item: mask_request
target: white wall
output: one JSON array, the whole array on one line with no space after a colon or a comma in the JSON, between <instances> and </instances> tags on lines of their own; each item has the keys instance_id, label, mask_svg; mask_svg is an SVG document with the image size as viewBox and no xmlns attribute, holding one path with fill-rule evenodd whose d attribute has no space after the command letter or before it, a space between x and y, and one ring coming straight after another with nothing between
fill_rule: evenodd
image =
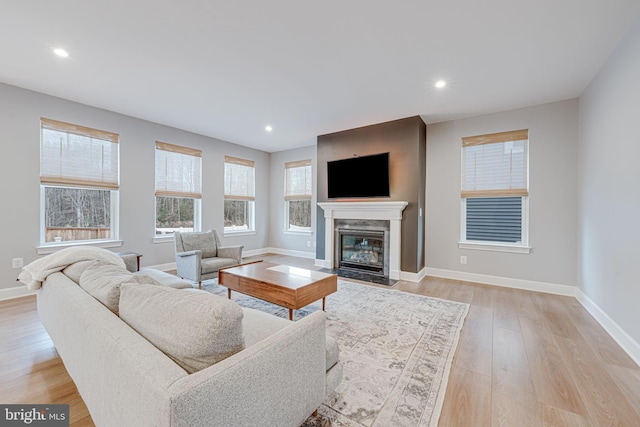
<instances>
[{"instance_id":1,"label":"white wall","mask_svg":"<svg viewBox=\"0 0 640 427\"><path fill-rule=\"evenodd\" d=\"M578 282L582 292L603 311L636 342L640 342L640 318L639 314L640 294L640 228L638 224L640 217L640 140L639 135L640 109L640 20L617 48L580 98L579 126L580 134L578 225L579 229L578 262Z\"/></svg>"},{"instance_id":2,"label":"white wall","mask_svg":"<svg viewBox=\"0 0 640 427\"><path fill-rule=\"evenodd\" d=\"M280 252L289 254L315 258L316 202L316 145L274 153L271 154L270 219L270 241L271 247ZM284 192L284 166L286 162L311 159L312 163L313 189L312 204L311 234L298 234L285 231L284 219L285 215Z\"/></svg>"},{"instance_id":3,"label":"white wall","mask_svg":"<svg viewBox=\"0 0 640 427\"><path fill-rule=\"evenodd\" d=\"M532 107L430 125L427 129L426 262L427 269L437 269L559 285L576 285L576 253L578 113L578 101L575 99ZM459 249L460 221L461 137L470 136L529 128L530 210L529 244L533 249L530 254L519 254ZM460 255L468 256L468 265L460 264Z\"/></svg>"},{"instance_id":4,"label":"white wall","mask_svg":"<svg viewBox=\"0 0 640 427\"><path fill-rule=\"evenodd\" d=\"M268 153L191 133L7 85L0 83L0 145L4 153L0 158L0 178L2 182L2 207L0 211L0 222L3 226L0 250L0 289L18 286L16 280L19 270L10 268L12 258L24 257L25 264L37 258L36 248L39 244L39 168L40 118L44 117L104 130L120 134L120 237L124 242L123 246L113 250L129 250L141 253L143 266L174 262L174 243L153 243L155 212L154 183L155 141L157 140L203 150L202 230L213 228L221 232L223 227L223 162L225 154L256 161L256 235L223 238L223 244L243 244L247 250L269 247L269 197L270 157Z\"/></svg>"}]
</instances>

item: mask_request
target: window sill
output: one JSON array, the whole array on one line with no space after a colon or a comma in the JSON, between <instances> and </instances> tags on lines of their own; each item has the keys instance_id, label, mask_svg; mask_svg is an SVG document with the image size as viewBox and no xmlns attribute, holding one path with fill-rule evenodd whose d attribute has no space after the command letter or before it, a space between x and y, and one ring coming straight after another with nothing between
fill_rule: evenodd
<instances>
[{"instance_id":1,"label":"window sill","mask_svg":"<svg viewBox=\"0 0 640 427\"><path fill-rule=\"evenodd\" d=\"M153 237L153 243L171 243L175 241L174 235L172 234L169 234L165 235L157 235Z\"/></svg>"},{"instance_id":2,"label":"window sill","mask_svg":"<svg viewBox=\"0 0 640 427\"><path fill-rule=\"evenodd\" d=\"M223 236L226 237L244 236L247 235L254 235L256 234L255 230L244 230L242 231L224 231Z\"/></svg>"},{"instance_id":3,"label":"window sill","mask_svg":"<svg viewBox=\"0 0 640 427\"><path fill-rule=\"evenodd\" d=\"M479 250L512 253L527 254L531 253L532 248L528 246L518 245L514 245L494 243L484 242L480 243L472 242L459 242L458 245L459 249L464 249Z\"/></svg>"},{"instance_id":4,"label":"window sill","mask_svg":"<svg viewBox=\"0 0 640 427\"><path fill-rule=\"evenodd\" d=\"M285 229L284 231L283 229L283 234L292 235L298 235L309 236L313 234L312 230L307 231L295 230L297 231L289 230Z\"/></svg>"},{"instance_id":5,"label":"window sill","mask_svg":"<svg viewBox=\"0 0 640 427\"><path fill-rule=\"evenodd\" d=\"M124 244L122 240L97 240L95 241L72 242L64 243L48 244L37 247L36 250L37 254L50 254L62 249L69 247L84 246L90 246L106 248L111 248L120 247Z\"/></svg>"}]
</instances>

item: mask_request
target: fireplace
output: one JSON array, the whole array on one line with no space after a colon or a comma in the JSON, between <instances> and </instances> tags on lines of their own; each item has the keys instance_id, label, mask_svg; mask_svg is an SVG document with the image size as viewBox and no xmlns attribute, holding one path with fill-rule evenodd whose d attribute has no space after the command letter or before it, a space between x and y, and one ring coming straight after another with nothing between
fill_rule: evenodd
<instances>
[{"instance_id":1,"label":"fireplace","mask_svg":"<svg viewBox=\"0 0 640 427\"><path fill-rule=\"evenodd\" d=\"M385 231L366 230L338 229L339 238L338 263L338 268L362 270L371 273L385 275Z\"/></svg>"},{"instance_id":2,"label":"fireplace","mask_svg":"<svg viewBox=\"0 0 640 427\"><path fill-rule=\"evenodd\" d=\"M361 201L355 202L346 201L342 202L321 202L317 204L324 210L325 224L325 257L320 266L329 269L337 268L339 264L340 244L340 239L338 230L342 229L374 231L382 231L384 235L384 255L383 259L384 265L382 275L394 280L400 280L401 248L401 230L402 212L409 203L405 201Z\"/></svg>"}]
</instances>

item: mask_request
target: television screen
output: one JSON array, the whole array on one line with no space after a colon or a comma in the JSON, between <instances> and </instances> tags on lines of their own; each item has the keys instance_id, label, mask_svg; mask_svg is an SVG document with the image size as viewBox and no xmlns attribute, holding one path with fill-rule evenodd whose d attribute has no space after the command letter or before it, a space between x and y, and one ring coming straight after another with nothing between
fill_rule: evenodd
<instances>
[{"instance_id":1,"label":"television screen","mask_svg":"<svg viewBox=\"0 0 640 427\"><path fill-rule=\"evenodd\" d=\"M388 197L390 196L389 153L377 154L331 161L327 162L328 190L328 198Z\"/></svg>"}]
</instances>

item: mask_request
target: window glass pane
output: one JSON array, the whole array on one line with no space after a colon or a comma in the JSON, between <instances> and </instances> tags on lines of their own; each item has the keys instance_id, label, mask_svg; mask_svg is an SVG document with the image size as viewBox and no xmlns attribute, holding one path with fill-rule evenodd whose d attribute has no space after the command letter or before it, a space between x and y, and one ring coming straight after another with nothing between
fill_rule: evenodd
<instances>
[{"instance_id":1,"label":"window glass pane","mask_svg":"<svg viewBox=\"0 0 640 427\"><path fill-rule=\"evenodd\" d=\"M173 233L175 231L185 231L190 232L194 231L195 200L191 198L170 197L156 196L156 235Z\"/></svg>"},{"instance_id":2,"label":"window glass pane","mask_svg":"<svg viewBox=\"0 0 640 427\"><path fill-rule=\"evenodd\" d=\"M241 200L225 200L224 205L224 229L228 231L251 230L250 217L250 210L249 201Z\"/></svg>"},{"instance_id":3,"label":"window glass pane","mask_svg":"<svg viewBox=\"0 0 640 427\"><path fill-rule=\"evenodd\" d=\"M522 197L497 197L493 198L466 198L466 240L514 243L522 242Z\"/></svg>"},{"instance_id":4,"label":"window glass pane","mask_svg":"<svg viewBox=\"0 0 640 427\"><path fill-rule=\"evenodd\" d=\"M45 242L62 242L86 240L107 239L112 238L111 227L111 190L55 187L45 187Z\"/></svg>"},{"instance_id":5,"label":"window glass pane","mask_svg":"<svg viewBox=\"0 0 640 427\"><path fill-rule=\"evenodd\" d=\"M292 231L309 231L311 226L311 200L292 200L288 202L288 228Z\"/></svg>"}]
</instances>

